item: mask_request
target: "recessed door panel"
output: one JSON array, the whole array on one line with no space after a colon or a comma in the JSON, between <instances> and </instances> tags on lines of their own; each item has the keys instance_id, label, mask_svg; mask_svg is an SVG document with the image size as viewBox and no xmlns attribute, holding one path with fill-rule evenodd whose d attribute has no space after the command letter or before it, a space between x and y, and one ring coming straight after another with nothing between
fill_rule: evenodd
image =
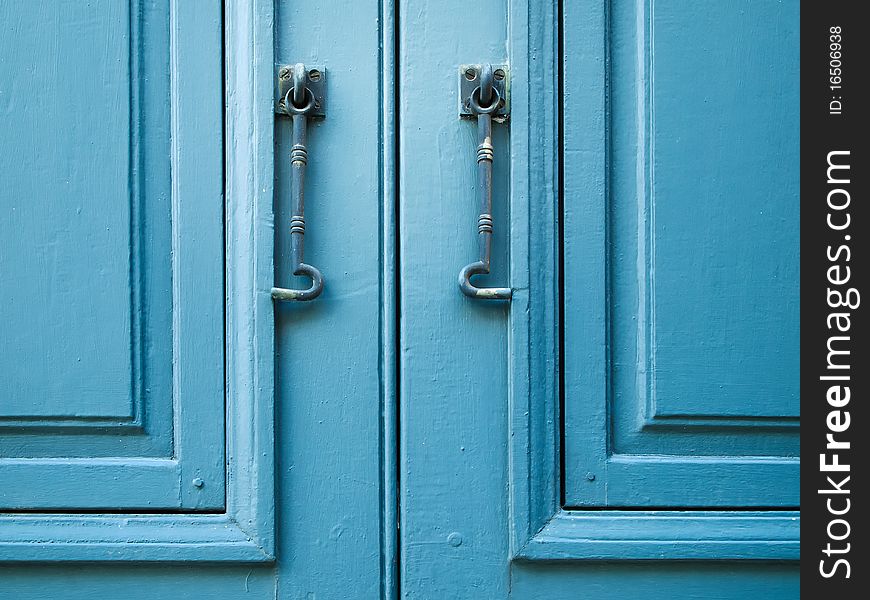
<instances>
[{"instance_id":1,"label":"recessed door panel","mask_svg":"<svg viewBox=\"0 0 870 600\"><path fill-rule=\"evenodd\" d=\"M4 301L0 303L0 317L5 329L4 342L0 347L0 389L4 390L0 411L1 418L131 417L132 340L131 257L133 203L131 196L131 140L130 5L110 1L98 10L71 3L47 12L15 10L20 33L2 41L5 69L15 71L14 85L3 93L5 132L0 160L5 182L2 235ZM51 38L56 46L75 47L75 53L32 50ZM85 36L65 23L86 21L91 34ZM13 127L40 134L14 136Z\"/></svg>"},{"instance_id":2,"label":"recessed door panel","mask_svg":"<svg viewBox=\"0 0 870 600\"><path fill-rule=\"evenodd\" d=\"M4 181L0 206L0 320L3 326L0 360L0 509L149 509L216 508L223 506L224 300L221 19L220 1L199 7L196 28L183 7L132 0L128 2L40 2L0 6L0 22L16 24L0 42L0 109L6 114L0 126L0 173ZM191 488L195 473L205 484Z\"/></svg>"},{"instance_id":3,"label":"recessed door panel","mask_svg":"<svg viewBox=\"0 0 870 600\"><path fill-rule=\"evenodd\" d=\"M606 242L601 255L607 274L603 282L607 308L601 317L608 336L607 385L603 396L590 397L581 376L588 340L577 336L577 325L587 319L589 256L578 254L580 229L573 217L589 199L579 185L585 165L575 150L584 135L571 127L578 106L568 93L565 102L565 289L564 293L566 378L566 500L569 506L794 506L797 502L799 367L799 76L798 6L789 4L745 2L698 6L690 2L648 2L612 4L609 36L610 68L607 199L604 211ZM756 39L773 36L778 41L759 54ZM578 59L570 54L565 57L567 79Z\"/></svg>"}]
</instances>

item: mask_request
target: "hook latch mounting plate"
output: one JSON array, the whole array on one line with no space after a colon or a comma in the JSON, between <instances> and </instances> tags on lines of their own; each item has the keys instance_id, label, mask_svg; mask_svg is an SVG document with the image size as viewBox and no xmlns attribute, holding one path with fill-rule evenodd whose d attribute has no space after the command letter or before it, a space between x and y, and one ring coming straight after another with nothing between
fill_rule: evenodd
<instances>
[{"instance_id":1,"label":"hook latch mounting plate","mask_svg":"<svg viewBox=\"0 0 870 600\"><path fill-rule=\"evenodd\" d=\"M465 64L460 66L458 71L459 93L459 116L463 118L475 118L476 116L471 107L471 96L475 89L480 86L480 81L483 64ZM501 123L508 119L510 108L510 72L507 65L493 64L493 87L498 93L501 99L500 105L492 114L493 120Z\"/></svg>"},{"instance_id":2,"label":"hook latch mounting plate","mask_svg":"<svg viewBox=\"0 0 870 600\"><path fill-rule=\"evenodd\" d=\"M326 69L321 67L307 67L305 85L311 92L314 98L314 109L306 115L310 118L324 118L326 114L327 88L326 84L327 76ZM277 70L277 96L275 104L275 112L282 115L286 115L285 98L293 86L293 75L294 65L278 65Z\"/></svg>"}]
</instances>

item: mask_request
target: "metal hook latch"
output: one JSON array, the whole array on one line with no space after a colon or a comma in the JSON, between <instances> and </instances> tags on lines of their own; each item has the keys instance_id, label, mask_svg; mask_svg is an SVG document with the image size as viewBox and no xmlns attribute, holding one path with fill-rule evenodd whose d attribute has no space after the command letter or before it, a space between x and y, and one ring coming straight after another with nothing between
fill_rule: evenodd
<instances>
[{"instance_id":1,"label":"metal hook latch","mask_svg":"<svg viewBox=\"0 0 870 600\"><path fill-rule=\"evenodd\" d=\"M470 280L471 276L490 273L491 248L493 231L492 206L492 174L494 151L492 140L492 121L504 122L508 115L508 72L505 66L497 66L494 70L491 64L477 65L463 65L460 69L460 117L477 117L478 134L477 161L479 202L478 231L479 260L464 267L459 273L459 287L467 297L482 299L511 299L512 288L478 288Z\"/></svg>"},{"instance_id":2,"label":"metal hook latch","mask_svg":"<svg viewBox=\"0 0 870 600\"><path fill-rule=\"evenodd\" d=\"M275 109L277 114L290 116L292 120L292 145L290 153L291 169L291 217L290 221L291 257L294 275L310 277L312 282L308 289L290 289L275 287L271 289L272 299L284 301L304 301L316 299L322 293L324 282L321 272L315 267L304 262L304 241L305 229L304 206L304 179L308 160L307 141L307 127L309 118L325 118L325 71L321 69L306 69L302 63L280 67L278 75L279 98Z\"/></svg>"}]
</instances>

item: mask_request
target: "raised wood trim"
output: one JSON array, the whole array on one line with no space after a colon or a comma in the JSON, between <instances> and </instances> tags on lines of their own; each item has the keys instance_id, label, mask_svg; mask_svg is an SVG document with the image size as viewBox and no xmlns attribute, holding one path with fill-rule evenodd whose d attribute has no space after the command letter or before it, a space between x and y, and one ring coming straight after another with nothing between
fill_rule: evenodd
<instances>
[{"instance_id":1,"label":"raised wood trim","mask_svg":"<svg viewBox=\"0 0 870 600\"><path fill-rule=\"evenodd\" d=\"M248 3L227 2L224 9L225 42L226 162L226 386L226 511L222 514L116 514L108 515L12 514L0 515L0 562L101 561L200 561L267 562L274 559L274 352L273 307L269 292L273 277L273 134L272 81L274 61L273 6L272 0L254 0Z\"/></svg>"},{"instance_id":2,"label":"raised wood trim","mask_svg":"<svg viewBox=\"0 0 870 600\"><path fill-rule=\"evenodd\" d=\"M560 461L559 353L558 348L559 265L558 252L560 135L558 119L560 98L559 73L559 1L530 3L526 0L510 0L510 62L512 71L511 172L511 281L515 290L510 313L510 456L509 471L511 558L518 561L607 560L765 560L790 561L799 559L800 517L799 511L705 510L566 510L562 507ZM602 34L607 20L608 0L599 0L574 11L573 32L583 43L581 50L587 58L582 81L604 81L606 73L606 39ZM602 110L574 116L574 126L605 132L604 86L575 86L574 94L591 94ZM587 370L596 376L589 384L589 401L605 393L606 351L603 337L600 344L592 343L597 353L586 357ZM603 247L604 236L601 215L594 211L572 217L585 225L588 248ZM589 194L604 194L606 161L595 145L585 156L600 173L583 181ZM581 332L594 342L602 329L594 322ZM605 299L601 295L590 310L601 311ZM592 261L598 257L592 252L576 260ZM604 271L590 275L590 287Z\"/></svg>"},{"instance_id":3,"label":"raised wood trim","mask_svg":"<svg viewBox=\"0 0 870 600\"><path fill-rule=\"evenodd\" d=\"M274 559L272 549L261 546L257 539L226 515L108 515L80 516L38 514L40 515L9 515L0 517L0 561L7 562L131 561L154 562L199 561L266 562Z\"/></svg>"},{"instance_id":4,"label":"raised wood trim","mask_svg":"<svg viewBox=\"0 0 870 600\"><path fill-rule=\"evenodd\" d=\"M560 511L519 550L514 559L528 561L585 560L798 560L800 555L800 518L798 512L706 512L690 511L632 512L610 511L580 512Z\"/></svg>"}]
</instances>

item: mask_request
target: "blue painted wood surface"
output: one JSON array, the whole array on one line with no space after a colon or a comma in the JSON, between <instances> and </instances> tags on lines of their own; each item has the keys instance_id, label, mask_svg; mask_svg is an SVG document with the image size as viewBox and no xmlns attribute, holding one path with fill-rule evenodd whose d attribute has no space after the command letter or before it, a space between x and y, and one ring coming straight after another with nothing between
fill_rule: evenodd
<instances>
[{"instance_id":1,"label":"blue painted wood surface","mask_svg":"<svg viewBox=\"0 0 870 600\"><path fill-rule=\"evenodd\" d=\"M478 2L471 13L462 1L403 1L399 3L399 123L400 349L400 586L404 598L507 597L509 588L507 478L508 318L510 307L506 302L480 302L462 295L456 283L459 270L477 256L476 121L459 119L457 108L457 77L460 64L488 62L507 63L508 7L502 0ZM508 241L511 215L509 167L511 135L507 126L494 124L493 207L494 230L491 275L477 277L478 286L502 286L509 281L511 258Z\"/></svg>"},{"instance_id":2,"label":"blue painted wood surface","mask_svg":"<svg viewBox=\"0 0 870 600\"><path fill-rule=\"evenodd\" d=\"M389 110L392 72L390 52L376 50L393 37L391 4L361 3L343 15L325 39L320 28L329 7L310 5L310 12L274 11L270 1L231 5L224 11L226 50L226 267L227 307L227 497L226 513L209 515L97 515L88 516L0 515L0 560L39 562L112 561L117 578L107 581L104 567L40 567L12 580L13 569L0 571L0 597L116 595L119 588L132 597L165 597L169 588L177 598L193 593L216 597L346 597L351 589L356 597L388 597L395 577L389 553L395 538L394 525L381 519L393 509L394 470L381 469L388 443L382 435L392 420L393 269L392 210L381 201L390 195L392 159ZM338 110L312 132L312 175L309 186L312 222L312 255L320 257L331 286L310 312L275 310L268 291L277 276L286 276L282 252L287 240L284 181L274 190L273 179L287 174L274 143L285 135L285 123L273 121L275 56L284 61L303 60L329 69L332 99L350 109ZM220 22L191 23L195 5L169 18L177 39L200 29L220 33ZM155 571L129 562L190 562L189 568L165 570L152 587L139 585ZM336 145L365 160L365 169L356 173L326 151ZM221 92L202 80L221 76L219 60L191 78L191 86ZM267 567L225 567L218 577L204 562L273 562ZM59 592L50 582L79 577L82 587ZM346 43L343 31L352 26L367 36L358 43ZM191 124L220 139L221 128L191 119ZM310 38L274 37L277 20L283 33L305 31ZM201 447L223 460L221 447L201 441ZM211 371L213 382L224 383L221 370ZM364 220L348 203L362 203ZM273 269L273 238L277 247L278 269ZM335 564L345 565L336 577Z\"/></svg>"},{"instance_id":3,"label":"blue painted wood surface","mask_svg":"<svg viewBox=\"0 0 870 600\"><path fill-rule=\"evenodd\" d=\"M136 310L131 301L131 278L139 276L133 263L140 260L130 248L142 237L143 219L137 213L140 203L133 159L141 116L130 92L135 75L128 69L132 44L131 7L125 3L105 2L91 9L71 3L28 7L5 4L0 19L16 25L16 32L2 41L4 119L0 164L5 181L2 229L3 292L0 317L5 325L5 342L0 347L0 385L8 392L0 408L0 419L58 419L129 418L134 410L133 367L133 322ZM160 104L168 103L168 71L159 69L152 88ZM144 32L151 40L169 37L164 19L149 23ZM142 147L169 142L165 123L162 137L158 128L141 141ZM152 222L157 239L164 242L166 223ZM75 44L78 51L60 55L55 48Z\"/></svg>"},{"instance_id":4,"label":"blue painted wood surface","mask_svg":"<svg viewBox=\"0 0 870 600\"><path fill-rule=\"evenodd\" d=\"M728 434L698 433L695 438L702 461L684 460L687 444L678 450L674 468L657 456L610 467L625 470L623 506L661 507L667 510L580 511L574 486L606 487L610 471L579 468L575 457L584 437L571 429L563 500L560 464L558 313L559 221L565 221L565 295L566 378L573 387L565 405L574 427L582 403L588 454L608 439L607 379L610 362L608 257L620 255L608 233L609 194L617 177L607 146L611 128L607 80L620 75L615 62L608 71L611 25L625 27L629 16L644 24L645 3L563 3L563 56L559 56L557 4L517 2L478 2L475 20L456 19L464 8L451 2L402 4L400 10L400 126L401 345L400 444L401 590L405 598L476 597L740 598L751 592L784 599L796 595L797 564L755 568L750 561L795 561L799 551L799 515L796 511L670 510L684 506L792 506L796 479L793 401L797 373L791 347L768 357L778 368L762 385L783 384L783 397L753 399L746 396L729 414L720 399L675 409L690 418L731 419L746 412L749 428L731 425ZM495 241L509 245L493 262L508 259L514 296L509 309L448 297L452 274L446 263L473 252L473 230L463 235L462 214L474 215L473 129L465 132L441 89L453 86L445 74L457 49L477 55L456 62L498 60L506 54L511 67L512 113L508 130L496 135L495 177L507 206L495 206ZM743 286L732 291L748 311L772 304L779 289L787 297L777 325L796 326L795 238L796 164L788 160L795 134L786 123L768 143L786 148L780 197L771 198L787 243L753 267L778 277L754 303ZM765 3L755 18L772 23L793 43L795 5ZM796 116L794 48L782 56L787 119ZM695 339L719 347L741 327L738 320L723 332L696 326ZM694 311L712 311L720 302L709 280L700 279ZM730 281L738 249L731 243L708 275ZM442 77L425 110L413 101L412 91L423 78ZM724 3L716 9L730 13L717 34L741 25L743 5ZM705 473L718 456L711 448L728 455L729 476L716 480ZM659 17L679 28L681 8L658 1ZM565 160L565 215L559 215L559 160ZM646 89L653 81L631 71L621 85ZM738 496L734 482L776 476ZM669 440L644 430L648 447L661 442L657 455L669 451ZM753 215L751 205L729 212L725 224ZM771 247L746 235L742 251ZM564 97L558 95L558 61L564 61ZM502 18L508 22L506 51L498 42ZM767 460L742 459L751 449L770 453ZM687 386L693 373L686 371L674 378L674 385ZM615 417L636 423L643 413L628 411ZM606 508L606 497L596 495L588 504ZM715 190L718 180L703 182L715 202ZM433 65L424 74L412 70L415 63ZM563 102L563 148L557 115ZM737 351L752 346L745 338L735 340ZM770 353L770 339L753 351ZM749 369L736 384L760 372ZM638 309L623 320L637 323ZM697 168L711 157L700 155ZM631 238L630 222L622 235Z\"/></svg>"},{"instance_id":5,"label":"blue painted wood surface","mask_svg":"<svg viewBox=\"0 0 870 600\"><path fill-rule=\"evenodd\" d=\"M107 561L112 562L273 562L275 553L274 428L274 347L273 306L268 292L273 280L273 230L271 226L274 175L273 162L273 14L270 2L263 1L252 8L234 4L223 16L227 55L232 57L226 64L227 87L234 92L226 95L227 145L235 150L227 154L225 187L227 226L226 271L227 304L225 314L227 359L226 372L226 505L223 513L62 515L8 513L0 515L0 561L42 563ZM193 4L176 5L171 17L175 40L203 16ZM214 70L203 65L190 79L204 89ZM200 448L220 461L221 455L203 441ZM69 488L88 489L80 481L68 480ZM132 496L136 494L136 481L123 488ZM220 15L216 13L213 31L221 32Z\"/></svg>"},{"instance_id":6,"label":"blue painted wood surface","mask_svg":"<svg viewBox=\"0 0 870 600\"><path fill-rule=\"evenodd\" d=\"M565 493L567 506L734 507L798 506L799 290L799 74L798 3L732 2L703 7L693 2L613 3L607 25L595 30L581 14L589 10L573 6L565 9L564 192ZM582 59L583 35L594 35L610 57L609 90L605 97L604 64ZM779 43L763 56L755 54L751 41L763 32L775 32ZM604 115L610 118L590 124L589 115Z\"/></svg>"},{"instance_id":7,"label":"blue painted wood surface","mask_svg":"<svg viewBox=\"0 0 870 600\"><path fill-rule=\"evenodd\" d=\"M512 598L524 600L545 599L550 600L627 600L640 598L686 600L734 600L742 598L764 598L791 600L800 598L798 564L755 564L751 563L697 564L676 563L606 564L518 565L512 572Z\"/></svg>"},{"instance_id":8,"label":"blue painted wood surface","mask_svg":"<svg viewBox=\"0 0 870 600\"><path fill-rule=\"evenodd\" d=\"M0 509L88 510L222 509L225 503L224 432L224 314L222 104L219 66L211 67L223 44L220 2L205 3L194 12L180 4L133 2L38 2L3 4L0 18L14 28L3 37L0 94L4 107L0 147L0 171L4 178L0 239L3 339L0 351L0 384L7 393L0 409ZM187 35L192 19L198 23L196 36Z\"/></svg>"},{"instance_id":9,"label":"blue painted wood surface","mask_svg":"<svg viewBox=\"0 0 870 600\"><path fill-rule=\"evenodd\" d=\"M391 268L393 217L389 199L392 188L392 113L384 113L384 100L392 97L391 71L381 67L390 57L383 41L392 39L392 4L370 0L342 4L277 2L275 60L280 64L300 62L327 68L329 92L327 117L308 128L305 258L322 271L325 283L323 294L313 302L278 304L275 309L276 352L277 510L278 534L277 563L280 598L379 598L392 568L388 552L396 531L381 521L385 503L394 503L392 472L382 469L385 454L394 452L383 436L395 410L391 400L393 376L394 277ZM291 277L289 265L289 180L290 124L286 119L276 118L275 281L295 287L308 283Z\"/></svg>"},{"instance_id":10,"label":"blue painted wood surface","mask_svg":"<svg viewBox=\"0 0 870 600\"><path fill-rule=\"evenodd\" d=\"M194 327L193 333L164 347L169 359L219 341L227 363L209 372L227 404L210 417L227 431L225 451L204 427L189 443L219 460L228 483L214 514L0 514L0 560L31 563L0 566L0 598L368 598L725 598L796 597L798 541L799 517L796 511L572 511L576 498L603 507L600 495L571 495L623 468L638 484L624 487L632 508L729 499L730 476L718 489L649 482L674 473L659 465L611 464L604 473L569 462L581 452L596 456L605 431L608 352L607 305L635 323L637 288L607 297L607 257L634 252L643 214L600 200L630 179L619 167L632 153L614 137L611 157L603 142L625 130L606 120L606 56L613 43L633 57L644 48L631 32L645 3L612 3L609 32L605 2L564 3L564 57L558 54L559 5L521 0L488 0L475 6L476 19L457 18L468 11L460 2L359 2L343 6L250 0L207 13L180 2L130 4L134 22L163 24L163 42L146 47L157 71L143 96L163 105L150 129L155 143L133 145L143 156L145 186L165 187L164 212L142 217L154 255L167 260L162 281L152 256L154 306L165 303L166 329ZM300 61L329 69L329 114L310 131L306 251L327 279L324 294L313 303L273 307L268 291L274 282L289 283L288 122L273 116L274 65ZM456 66L485 60L511 64L511 123L495 126L495 239L492 274L480 284L510 282L515 294L510 305L474 302L458 293L455 273L476 254L475 126L456 115ZM786 352L764 385L783 384L784 395L730 404L720 399L742 385L738 378L698 398L675 394L656 406L617 404L624 428L641 418L686 420L677 427L745 417L750 427L693 435L702 454L725 448L738 456L762 448L774 457L761 465L731 459L727 468L766 475L771 462L792 464L793 419ZM86 404L53 420L55 430L38 441L21 417L45 419L29 402L0 411L0 463L23 447L48 459L60 447L111 485L125 459L144 469L176 447L172 408L188 416L186 404L164 406L166 418L149 445L116 435L67 431L114 409L111 404ZM578 393L566 397L569 421L587 408L590 446L582 446L569 428L564 509L559 454L559 162L565 159L565 284L584 289L583 303L566 303L566 374ZM647 230L668 263L654 266L683 282L703 256L678 252L698 239L665 235L686 221L680 203ZM731 282L733 257L762 242L732 238L704 258L718 265L698 277L693 319L722 308L708 289ZM187 243L209 244L208 232L221 234L218 250L190 263L191 280L208 287L210 276L220 275L218 305L190 314L189 288L175 274ZM714 179L656 178L680 199L693 184L710 197L742 184L724 170ZM618 440L644 453L674 452L668 433L655 424ZM145 34L118 25L128 13L94 4L79 22L101 23L119 39ZM798 288L788 277L792 256L768 252L747 277L777 271L784 296ZM107 188L94 196L92 210L127 219L127 232L112 243L131 246L134 212L111 213L118 196ZM797 225L783 216L792 196L767 197L780 248ZM735 319L705 337L693 360L720 349L742 331ZM226 89L217 98L218 120L190 108L224 72ZM789 39L783 5L753 2L752 23L777 22ZM655 2L663 30L681 27L693 7ZM101 482L73 474L60 493L83 503ZM690 386L694 371L671 368L657 389ZM747 26L734 3L717 5L722 28ZM133 501L156 480L132 479L112 498ZM729 226L756 216L741 203L710 236L726 236ZM564 60L564 149L559 146L559 60ZM662 159L684 160L667 135L655 145ZM198 70L180 75L187 45L198 46ZM190 158L194 175L216 169L208 182L168 168ZM171 201L180 193L201 210L197 222ZM39 477L16 474L26 493L45 488ZM680 119L664 123L686 141L695 133ZM738 337L735 347L765 355L770 349ZM709 152L715 154L739 132L734 124ZM788 327L786 309L761 327ZM785 153L780 188L794 185ZM750 298L727 287L738 299L764 306L768 296ZM747 378L757 374L737 361L729 370ZM78 269L76 277L127 275ZM768 487L768 498L785 507L790 501ZM225 166L213 166L224 134ZM197 226L220 209L218 227ZM717 55L709 69L726 71L729 63ZM655 81L669 89L677 86L664 71ZM223 69L211 53L225 41ZM624 229L607 239L609 217ZM611 78L629 63L613 57ZM635 86L635 62L621 84ZM48 232L65 226L59 219L42 223ZM691 154L700 170L711 156ZM29 10L54 10L44 2Z\"/></svg>"}]
</instances>

